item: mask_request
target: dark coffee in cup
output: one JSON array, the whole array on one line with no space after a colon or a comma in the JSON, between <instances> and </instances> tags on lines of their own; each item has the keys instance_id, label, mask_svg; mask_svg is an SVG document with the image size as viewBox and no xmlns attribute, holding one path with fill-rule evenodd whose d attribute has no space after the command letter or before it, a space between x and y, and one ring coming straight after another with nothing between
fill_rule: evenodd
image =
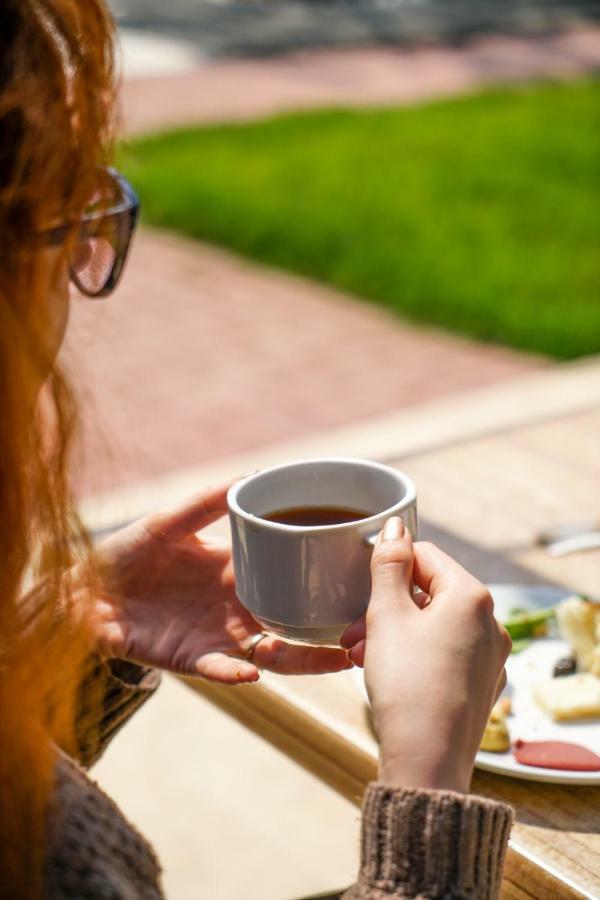
<instances>
[{"instance_id":1,"label":"dark coffee in cup","mask_svg":"<svg viewBox=\"0 0 600 900\"><path fill-rule=\"evenodd\" d=\"M236 590L238 598L264 628L289 639L309 643L337 645L345 627L363 614L367 607L371 588L370 565L374 542L390 516L402 516L406 527L415 539L417 535L416 490L410 479L393 468L367 460L330 457L292 462L253 474L235 484L228 493Z\"/></svg>"},{"instance_id":2,"label":"dark coffee in cup","mask_svg":"<svg viewBox=\"0 0 600 900\"><path fill-rule=\"evenodd\" d=\"M270 513L263 514L261 518L276 523L302 527L330 526L358 521L371 517L374 513L343 506L298 506L274 511Z\"/></svg>"}]
</instances>

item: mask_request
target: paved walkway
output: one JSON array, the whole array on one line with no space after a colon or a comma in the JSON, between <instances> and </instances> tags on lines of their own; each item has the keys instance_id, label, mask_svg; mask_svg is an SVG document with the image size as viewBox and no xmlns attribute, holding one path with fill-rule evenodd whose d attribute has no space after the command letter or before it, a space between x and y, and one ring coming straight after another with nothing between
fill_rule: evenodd
<instances>
[{"instance_id":1,"label":"paved walkway","mask_svg":"<svg viewBox=\"0 0 600 900\"><path fill-rule=\"evenodd\" d=\"M481 38L461 47L413 48L408 49L378 47L336 50L307 51L259 60L233 60L208 63L170 76L135 78L126 82L123 91L124 128L130 134L190 124L252 119L287 110L341 105L348 106L383 105L418 102L427 99L459 94L495 83L512 83L547 77L569 78L600 69L600 29L586 29L533 39L496 36ZM138 70L142 71L139 55L141 48L138 37L135 47Z\"/></svg>"},{"instance_id":2,"label":"paved walkway","mask_svg":"<svg viewBox=\"0 0 600 900\"><path fill-rule=\"evenodd\" d=\"M256 448L379 415L526 372L545 363L538 358L408 325L379 308L302 279L258 267L227 253L166 234L145 230L138 237L126 276L117 294L107 302L74 301L66 356L85 401L87 469L81 480L86 493L109 489Z\"/></svg>"}]
</instances>

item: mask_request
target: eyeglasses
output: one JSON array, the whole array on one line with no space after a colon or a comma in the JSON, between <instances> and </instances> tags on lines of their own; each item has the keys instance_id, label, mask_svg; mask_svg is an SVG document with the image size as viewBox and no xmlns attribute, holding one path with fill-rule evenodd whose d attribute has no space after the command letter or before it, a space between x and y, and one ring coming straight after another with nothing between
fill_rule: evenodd
<instances>
[{"instance_id":1,"label":"eyeglasses","mask_svg":"<svg viewBox=\"0 0 600 900\"><path fill-rule=\"evenodd\" d=\"M140 204L134 190L125 178L115 169L107 167L100 169L101 176L97 191L81 218L78 240L69 260L69 272L71 280L84 295L94 298L106 297L114 291L122 275L138 219ZM72 225L65 224L47 230L42 233L43 242L49 246L58 246L66 241L72 230Z\"/></svg>"}]
</instances>

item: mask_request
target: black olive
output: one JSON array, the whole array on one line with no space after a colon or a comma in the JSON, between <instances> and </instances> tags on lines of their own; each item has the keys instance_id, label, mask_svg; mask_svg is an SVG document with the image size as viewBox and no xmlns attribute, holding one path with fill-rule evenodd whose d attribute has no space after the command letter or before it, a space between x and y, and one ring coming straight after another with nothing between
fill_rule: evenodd
<instances>
[{"instance_id":1,"label":"black olive","mask_svg":"<svg viewBox=\"0 0 600 900\"><path fill-rule=\"evenodd\" d=\"M577 670L577 666L575 658L571 656L560 658L555 664L553 672L554 677L565 676L575 674Z\"/></svg>"}]
</instances>

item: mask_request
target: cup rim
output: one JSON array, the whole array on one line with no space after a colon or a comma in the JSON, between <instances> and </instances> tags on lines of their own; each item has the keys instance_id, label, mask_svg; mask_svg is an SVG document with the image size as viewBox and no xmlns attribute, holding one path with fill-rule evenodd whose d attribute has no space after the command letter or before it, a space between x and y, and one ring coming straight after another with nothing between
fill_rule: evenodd
<instances>
[{"instance_id":1,"label":"cup rim","mask_svg":"<svg viewBox=\"0 0 600 900\"><path fill-rule=\"evenodd\" d=\"M227 492L227 503L229 511L248 522L259 524L264 528L281 532L298 533L308 532L319 533L352 529L359 525L363 528L383 516L399 513L416 501L416 489L412 480L401 471L385 464L362 458L330 456L326 457L312 457L296 460L270 467L251 474L237 482ZM241 507L237 499L240 491L248 484L265 476L280 470L293 468L308 463L320 464L327 463L337 463L358 465L371 469L377 469L387 474L391 474L405 487L405 496L389 507L366 518L330 525L303 526L269 521L249 512Z\"/></svg>"}]
</instances>

